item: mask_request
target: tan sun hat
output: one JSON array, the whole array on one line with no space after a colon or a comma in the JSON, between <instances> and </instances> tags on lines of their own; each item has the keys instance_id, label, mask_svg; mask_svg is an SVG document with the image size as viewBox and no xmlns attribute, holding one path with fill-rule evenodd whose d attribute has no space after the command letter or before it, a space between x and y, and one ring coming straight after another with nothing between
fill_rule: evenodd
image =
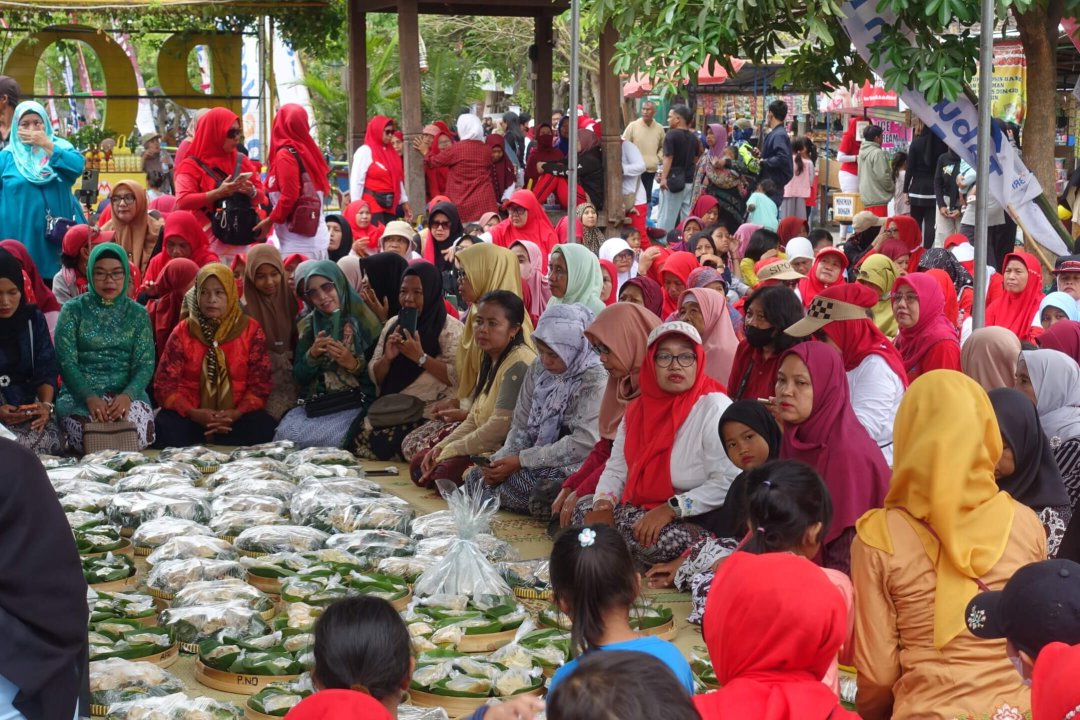
<instances>
[{"instance_id":1,"label":"tan sun hat","mask_svg":"<svg viewBox=\"0 0 1080 720\"><path fill-rule=\"evenodd\" d=\"M763 266L760 270L755 270L760 282L769 281L792 281L805 279L806 276L794 270L788 260L778 260L780 261L771 262Z\"/></svg>"},{"instance_id":2,"label":"tan sun hat","mask_svg":"<svg viewBox=\"0 0 1080 720\"><path fill-rule=\"evenodd\" d=\"M785 329L785 333L794 337L806 337L816 332L832 321L867 319L866 308L836 299L819 295L811 303L805 318Z\"/></svg>"}]
</instances>

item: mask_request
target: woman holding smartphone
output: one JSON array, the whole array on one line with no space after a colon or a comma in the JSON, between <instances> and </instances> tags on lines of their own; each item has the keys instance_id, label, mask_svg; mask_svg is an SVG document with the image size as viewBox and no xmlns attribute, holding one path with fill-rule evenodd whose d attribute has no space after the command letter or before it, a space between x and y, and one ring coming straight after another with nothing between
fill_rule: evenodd
<instances>
[{"instance_id":1,"label":"woman holding smartphone","mask_svg":"<svg viewBox=\"0 0 1080 720\"><path fill-rule=\"evenodd\" d=\"M369 374L376 385L380 397L396 394L408 395L424 403L425 410L434 403L455 397L457 384L455 354L463 329L462 322L447 313L443 297L442 273L431 263L421 262L409 267L403 274L398 295L401 313L389 319L382 331L369 367ZM376 429L367 422L357 441L355 453L362 458L386 460L400 453L402 440L406 434L426 420Z\"/></svg>"}]
</instances>

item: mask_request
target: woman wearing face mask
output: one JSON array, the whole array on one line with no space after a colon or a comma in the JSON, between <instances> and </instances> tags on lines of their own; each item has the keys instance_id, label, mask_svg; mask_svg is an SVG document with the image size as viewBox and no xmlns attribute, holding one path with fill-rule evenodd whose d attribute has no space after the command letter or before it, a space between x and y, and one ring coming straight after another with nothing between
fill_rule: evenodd
<instances>
[{"instance_id":1,"label":"woman wearing face mask","mask_svg":"<svg viewBox=\"0 0 1080 720\"><path fill-rule=\"evenodd\" d=\"M556 247L551 255L549 277L552 296L548 303L548 307L566 304L581 304L597 314L605 307L600 295L604 283L600 266L597 257L583 246L575 244L563 244Z\"/></svg>"},{"instance_id":2,"label":"woman wearing face mask","mask_svg":"<svg viewBox=\"0 0 1080 720\"><path fill-rule=\"evenodd\" d=\"M243 313L232 272L222 264L214 263L199 271L194 292L188 299L188 318L180 323L169 336L155 377L154 392L162 407L156 418L156 448L183 447L206 442L225 445L250 445L268 442L273 435L276 422L264 409L271 387L270 364L265 335L260 325Z\"/></svg>"},{"instance_id":3,"label":"woman wearing face mask","mask_svg":"<svg viewBox=\"0 0 1080 720\"><path fill-rule=\"evenodd\" d=\"M624 537L637 563L649 565L669 561L684 553L700 532L693 518L722 505L733 479L738 473L728 459L715 429L723 412L731 403L718 384L704 373L705 354L697 330L684 322L662 323L650 333L647 353L640 374L641 396L629 405L615 439L611 456L600 479L586 523L601 522L614 526Z\"/></svg>"},{"instance_id":4,"label":"woman wearing face mask","mask_svg":"<svg viewBox=\"0 0 1080 720\"><path fill-rule=\"evenodd\" d=\"M501 135L494 133L486 137L485 142L491 152L492 161L491 174L491 181L496 199L499 203L505 202L516 189L517 168L506 153L505 138Z\"/></svg>"},{"instance_id":5,"label":"woman wearing face mask","mask_svg":"<svg viewBox=\"0 0 1080 720\"><path fill-rule=\"evenodd\" d=\"M945 301L939 285L933 278L924 273L913 273L900 278L894 286L892 298L894 313L900 329L895 344L904 361L909 381L913 381L920 375L935 369L960 370L960 347L955 328L944 314Z\"/></svg>"},{"instance_id":6,"label":"woman wearing face mask","mask_svg":"<svg viewBox=\"0 0 1080 720\"><path fill-rule=\"evenodd\" d=\"M543 163L564 161L564 154L555 145L555 136L550 124L544 123L537 127L533 144L529 145L524 171L525 187L529 188L535 186L542 171L540 167Z\"/></svg>"},{"instance_id":7,"label":"woman wearing face mask","mask_svg":"<svg viewBox=\"0 0 1080 720\"><path fill-rule=\"evenodd\" d=\"M841 285L847 283L844 274L848 267L848 258L840 248L825 248L817 254L809 275L804 279L800 281L799 290L804 307L809 308L812 301L820 292L835 285Z\"/></svg>"},{"instance_id":8,"label":"woman wearing face mask","mask_svg":"<svg viewBox=\"0 0 1080 720\"><path fill-rule=\"evenodd\" d=\"M89 422L131 421L134 425L141 447L149 446L154 440L153 415L146 392L154 372L154 338L147 311L126 295L131 276L125 250L115 243L104 243L94 248L89 257L90 279L89 292L64 304L58 321L55 340L63 384L56 408L71 447L81 455L83 444L83 425Z\"/></svg>"},{"instance_id":9,"label":"woman wearing face mask","mask_svg":"<svg viewBox=\"0 0 1080 720\"><path fill-rule=\"evenodd\" d=\"M0 422L15 434L15 440L24 447L42 454L57 454L62 450L63 440L55 415L53 403L59 371L56 354L44 316L38 308L27 300L23 273L18 260L0 248Z\"/></svg>"},{"instance_id":10,"label":"woman wearing face mask","mask_svg":"<svg viewBox=\"0 0 1080 720\"><path fill-rule=\"evenodd\" d=\"M598 439L597 422L606 375L584 334L593 319L593 313L582 305L558 305L546 311L532 336L539 355L527 370L520 389L511 427L501 448L491 455L489 465L470 469L464 481L476 491L498 495L501 509L519 513L540 512L543 519L547 519L553 499L567 477L579 469Z\"/></svg>"},{"instance_id":11,"label":"woman wearing face mask","mask_svg":"<svg viewBox=\"0 0 1080 720\"><path fill-rule=\"evenodd\" d=\"M775 394L776 376L782 353L802 340L785 334L784 330L804 318L804 309L798 297L791 289L780 286L760 288L746 297L743 331L746 339L740 341L734 357L731 373L726 384L733 400L769 398Z\"/></svg>"},{"instance_id":12,"label":"woman wearing face mask","mask_svg":"<svg viewBox=\"0 0 1080 720\"><path fill-rule=\"evenodd\" d=\"M853 582L856 594L855 665L859 668L857 710L864 720L893 718L1024 717L1031 698L1006 656L1004 641L977 640L964 625L968 603L983 588L1000 589L1019 567L1046 558L1045 531L1034 513L999 488L993 472L1002 454L1002 437L988 396L973 380L953 371L935 371L917 379L908 390L895 422L895 468L883 508L870 511L857 522L857 536L851 548Z\"/></svg>"},{"instance_id":13,"label":"woman wearing face mask","mask_svg":"<svg viewBox=\"0 0 1080 720\"><path fill-rule=\"evenodd\" d=\"M4 218L4 237L15 239L24 245L45 279L52 279L60 270L57 249L46 238L46 214L71 219L78 223L87 222L82 208L73 195L74 184L79 181L86 163L83 157L68 141L56 137L46 109L36 102L28 101L17 104L11 120L10 143L0 153L0 217Z\"/></svg>"}]
</instances>

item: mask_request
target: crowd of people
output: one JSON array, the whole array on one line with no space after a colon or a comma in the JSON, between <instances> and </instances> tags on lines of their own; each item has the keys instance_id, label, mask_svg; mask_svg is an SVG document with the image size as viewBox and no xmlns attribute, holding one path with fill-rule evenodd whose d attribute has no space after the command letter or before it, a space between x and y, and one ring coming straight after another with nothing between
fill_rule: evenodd
<instances>
[{"instance_id":1,"label":"crowd of people","mask_svg":"<svg viewBox=\"0 0 1080 720\"><path fill-rule=\"evenodd\" d=\"M583 178L575 239L550 222L545 202L565 203L564 117L528 142L515 115L494 142L474 115L430 127L416 144L430 173L421 231L414 230L392 119L374 117L351 169L351 197L342 214L325 214L329 173L300 106L284 105L275 117L265 172L241 152L241 123L227 108L203 112L175 171L176 194L152 200L137 182L117 183L101 216L87 225L70 193L82 157L56 136L42 106L27 100L14 106L11 141L0 154L0 212L17 219L0 249L0 422L23 448L44 454L77 453L121 436L135 448L293 440L299 447L345 447L361 458L408 461L413 482L425 488L444 478L499 498L502 508L546 521L555 540L550 569L556 600L574 622L575 661L555 676L547 717L583 718L612 691L641 694L641 717L845 718L835 682L837 661L858 667L858 714L864 718L1022 717L1063 686L1050 679L1078 653L1050 643L1080 643L1074 578L1080 579L1080 451L1080 255L1058 259L1055 292L1045 295L1039 261L1010 246L989 281L988 328L971 329L973 255L969 237L955 232L938 244L912 192L912 213L882 217L879 203L857 217L846 243L805 222L812 149L787 135L784 103L772 104L761 152L744 153L727 139L747 129L710 124L701 155L680 106L635 179L660 186L659 218L683 219L666 233L598 227L600 201ZM639 637L626 620L641 583L690 591L722 689L691 700L685 659L668 644ZM345 655L328 668L321 656L363 613L330 610L318 624L315 673L321 688L362 688L392 712L410 668L390 618L375 636L399 675L381 690ZM647 108L623 148L659 138ZM584 174L599 130L581 127L579 160ZM486 711L490 720L534 711L520 701ZM874 132L866 131L859 169L875 167ZM299 708L357 698L321 691ZM1055 602L1068 609L1066 621L1031 609ZM13 672L0 653L0 682Z\"/></svg>"}]
</instances>

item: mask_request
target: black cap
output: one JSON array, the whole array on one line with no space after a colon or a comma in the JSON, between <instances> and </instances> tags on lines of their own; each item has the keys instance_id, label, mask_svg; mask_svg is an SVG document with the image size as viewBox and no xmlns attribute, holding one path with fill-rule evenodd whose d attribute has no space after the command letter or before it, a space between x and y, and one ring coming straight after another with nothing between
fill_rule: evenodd
<instances>
[{"instance_id":1,"label":"black cap","mask_svg":"<svg viewBox=\"0 0 1080 720\"><path fill-rule=\"evenodd\" d=\"M1069 560L1048 560L1030 564L1018 569L1001 591L982 592L975 596L967 607L965 618L968 629L979 639L1007 639L1034 659L1044 646L1052 642L1063 642L1071 645L1080 644L1080 564Z\"/></svg>"},{"instance_id":2,"label":"black cap","mask_svg":"<svg viewBox=\"0 0 1080 720\"><path fill-rule=\"evenodd\" d=\"M21 91L20 86L14 78L4 75L0 75L0 97L6 97L8 100L8 105L12 107L16 106L20 102Z\"/></svg>"}]
</instances>

